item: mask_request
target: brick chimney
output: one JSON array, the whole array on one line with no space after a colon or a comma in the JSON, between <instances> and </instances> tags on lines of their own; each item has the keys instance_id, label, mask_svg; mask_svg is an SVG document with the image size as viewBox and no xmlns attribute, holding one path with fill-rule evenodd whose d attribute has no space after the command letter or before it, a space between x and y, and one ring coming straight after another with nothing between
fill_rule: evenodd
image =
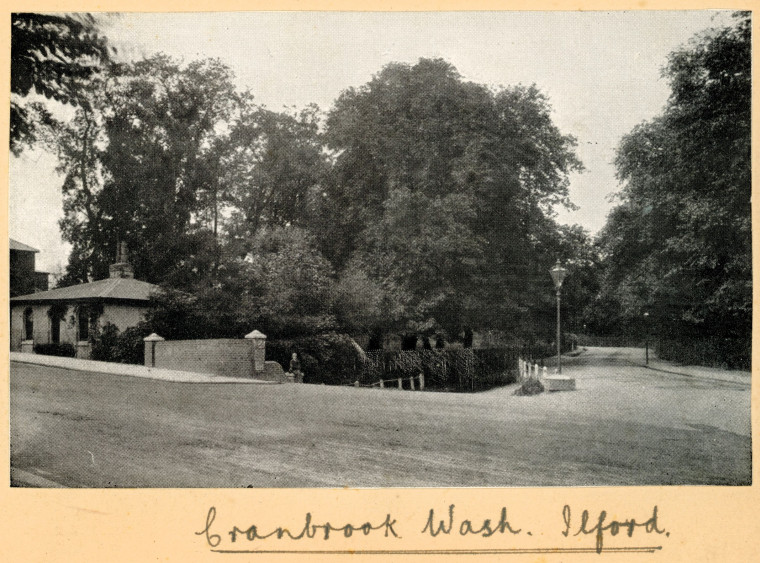
<instances>
[{"instance_id":1,"label":"brick chimney","mask_svg":"<svg viewBox=\"0 0 760 563\"><path fill-rule=\"evenodd\" d=\"M128 262L127 247L126 242L121 242L117 243L116 263L109 265L109 278L134 278L134 271L132 265Z\"/></svg>"}]
</instances>

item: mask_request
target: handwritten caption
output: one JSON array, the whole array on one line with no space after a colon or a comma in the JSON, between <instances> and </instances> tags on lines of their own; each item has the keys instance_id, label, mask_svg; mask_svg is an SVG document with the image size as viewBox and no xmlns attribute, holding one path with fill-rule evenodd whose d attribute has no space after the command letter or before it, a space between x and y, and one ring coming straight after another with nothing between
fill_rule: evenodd
<instances>
[{"instance_id":1,"label":"handwritten caption","mask_svg":"<svg viewBox=\"0 0 760 563\"><path fill-rule=\"evenodd\" d=\"M484 538L518 536L534 536L532 532L509 521L507 507L501 507L497 519L461 517L452 503L445 512L439 513L432 507L427 514L427 519L419 527L403 530L396 519L388 512L385 517L360 523L342 523L337 525L328 521L318 521L309 511L305 514L303 524L292 530L283 526L264 528L256 524L234 525L225 531L217 525L217 509L213 505L206 513L205 526L194 534L202 537L213 551L236 551L241 544L278 540L289 540L298 541L308 539L328 541L336 537L368 536L372 535L392 540L415 535L431 538L459 536L478 536ZM603 553L606 535L614 537L623 534L631 539L636 532L640 537L670 535L658 520L658 507L654 506L649 516L643 519L627 518L623 520L609 518L606 510L593 515L587 510L582 510L578 518L570 505L564 505L556 516L556 530L565 538L590 536L594 541L594 550L599 554Z\"/></svg>"}]
</instances>

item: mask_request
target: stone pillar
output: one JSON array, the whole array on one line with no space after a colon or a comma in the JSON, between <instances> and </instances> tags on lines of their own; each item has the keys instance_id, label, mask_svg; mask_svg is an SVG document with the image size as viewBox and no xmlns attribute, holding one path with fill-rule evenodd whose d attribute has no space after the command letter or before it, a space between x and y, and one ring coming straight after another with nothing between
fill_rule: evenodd
<instances>
[{"instance_id":1,"label":"stone pillar","mask_svg":"<svg viewBox=\"0 0 760 563\"><path fill-rule=\"evenodd\" d=\"M265 361L266 335L255 329L254 331L246 335L245 338L251 341L252 349L253 371L255 376L264 371Z\"/></svg>"},{"instance_id":2,"label":"stone pillar","mask_svg":"<svg viewBox=\"0 0 760 563\"><path fill-rule=\"evenodd\" d=\"M155 350L157 342L165 341L166 340L155 333L153 333L144 339L144 365L147 367L155 367Z\"/></svg>"},{"instance_id":3,"label":"stone pillar","mask_svg":"<svg viewBox=\"0 0 760 563\"><path fill-rule=\"evenodd\" d=\"M89 341L78 341L76 347L76 359L90 359L91 355L91 347Z\"/></svg>"},{"instance_id":4,"label":"stone pillar","mask_svg":"<svg viewBox=\"0 0 760 563\"><path fill-rule=\"evenodd\" d=\"M21 343L21 352L23 353L34 354L34 341L32 340L23 340Z\"/></svg>"}]
</instances>

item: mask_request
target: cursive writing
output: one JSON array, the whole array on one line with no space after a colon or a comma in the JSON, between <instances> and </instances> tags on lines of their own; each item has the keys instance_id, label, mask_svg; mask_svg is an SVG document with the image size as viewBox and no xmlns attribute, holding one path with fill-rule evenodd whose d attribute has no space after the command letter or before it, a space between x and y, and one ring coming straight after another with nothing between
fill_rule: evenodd
<instances>
[{"instance_id":1,"label":"cursive writing","mask_svg":"<svg viewBox=\"0 0 760 563\"><path fill-rule=\"evenodd\" d=\"M507 518L507 512L506 507L502 507L499 519L493 526L491 519L485 519L480 527L476 529L474 528L471 520L465 519L460 522L458 528L458 533L463 536L470 535L480 535L483 537L489 537L497 533L503 534L508 531L513 534L519 534L521 530L512 528ZM436 526L434 509L430 509L427 521L422 531L423 534L427 532L433 537L435 537L442 533L446 535L450 534L454 526L454 522L455 504L450 504L448 511L448 524L443 520L439 520Z\"/></svg>"},{"instance_id":2,"label":"cursive writing","mask_svg":"<svg viewBox=\"0 0 760 563\"><path fill-rule=\"evenodd\" d=\"M259 526L252 525L242 529L234 525L228 534L232 543L236 542L238 538L243 538L249 541L260 540L271 538L282 539L286 537L292 540L300 540L304 538L313 538L320 534L324 540L329 540L331 532L341 532L344 537L350 537L356 532L360 532L366 536L375 531L382 531L385 537L400 537L394 528L396 521L388 514L382 523L374 525L367 521L360 525L346 524L339 526L335 526L329 522L314 524L312 520L312 513L306 513L303 526L298 533L294 534L287 528L280 526L268 531L262 532ZM216 507L211 507L208 511L204 530L198 531L195 535L205 535L208 544L212 547L217 547L221 541L221 535L211 533L211 527L216 517Z\"/></svg>"},{"instance_id":3,"label":"cursive writing","mask_svg":"<svg viewBox=\"0 0 760 563\"><path fill-rule=\"evenodd\" d=\"M595 534L596 540L596 552L601 553L603 548L604 532L608 531L612 536L616 536L622 529L627 531L628 538L632 536L636 528L644 528L647 533L653 533L670 535L664 530L658 527L658 508L654 505L652 516L644 522L638 522L634 519L630 519L622 521L618 520L612 520L605 524L607 516L606 511L600 512L595 524L589 529L590 518L588 510L582 511L580 524L577 530L573 535L577 536L580 534ZM562 512L565 525L565 530L561 533L566 537L569 535L572 528L572 516L570 506L565 505Z\"/></svg>"}]
</instances>

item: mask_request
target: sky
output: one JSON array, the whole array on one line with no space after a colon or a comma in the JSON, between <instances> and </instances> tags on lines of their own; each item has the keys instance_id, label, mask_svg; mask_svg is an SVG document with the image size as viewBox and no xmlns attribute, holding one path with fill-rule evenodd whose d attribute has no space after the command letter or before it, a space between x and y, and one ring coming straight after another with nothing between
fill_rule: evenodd
<instances>
[{"instance_id":1,"label":"sky","mask_svg":"<svg viewBox=\"0 0 760 563\"><path fill-rule=\"evenodd\" d=\"M602 227L614 202L610 198L619 188L613 163L617 143L636 125L661 113L669 94L668 82L660 75L669 53L685 45L698 32L731 21L727 11L633 11L629 12L427 12L405 13L357 12L265 12L152 14L124 13L102 17L102 29L122 60L136 60L161 51L187 62L201 58L217 57L235 71L238 88L250 90L258 102L273 110L315 103L326 112L343 89L365 85L387 62L415 62L421 57L441 57L454 65L465 80L496 87L535 84L549 99L558 129L577 138L577 153L586 169L570 177L570 198L578 210L556 209L560 223L579 224L594 234ZM62 216L61 177L55 172L56 156L35 148L9 160L9 235L40 250L36 269L57 273L65 268L69 247L61 241L57 220Z\"/></svg>"}]
</instances>

